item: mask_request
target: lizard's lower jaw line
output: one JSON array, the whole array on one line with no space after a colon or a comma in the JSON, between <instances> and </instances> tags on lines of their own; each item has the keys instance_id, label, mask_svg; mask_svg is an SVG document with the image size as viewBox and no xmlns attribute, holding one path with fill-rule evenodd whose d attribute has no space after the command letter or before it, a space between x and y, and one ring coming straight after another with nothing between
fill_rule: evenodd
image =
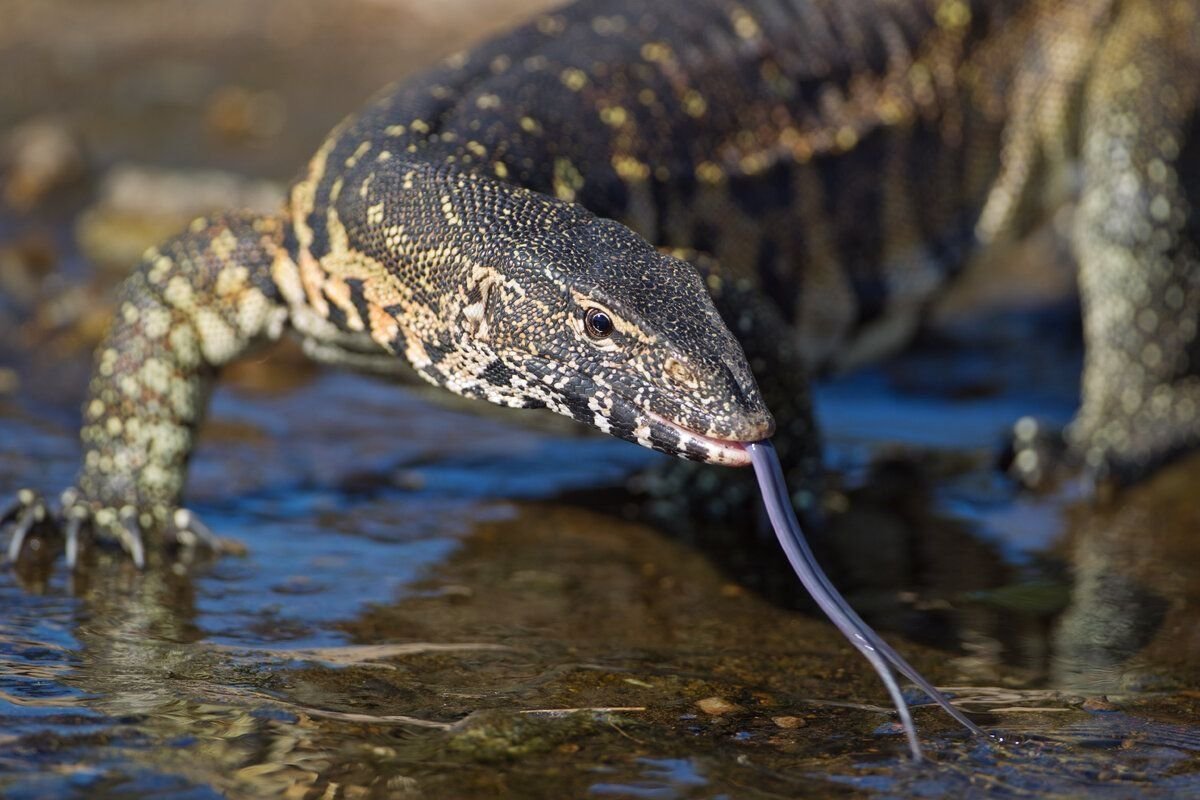
<instances>
[{"instance_id":1,"label":"lizard's lower jaw line","mask_svg":"<svg viewBox=\"0 0 1200 800\"><path fill-rule=\"evenodd\" d=\"M742 467L751 465L751 457L745 445L752 443L718 439L691 431L653 412L647 412L651 418L673 431L680 439L679 448L682 452L690 443L705 452L704 462ZM767 438L769 431L764 431L764 435L754 441L758 441Z\"/></svg>"}]
</instances>

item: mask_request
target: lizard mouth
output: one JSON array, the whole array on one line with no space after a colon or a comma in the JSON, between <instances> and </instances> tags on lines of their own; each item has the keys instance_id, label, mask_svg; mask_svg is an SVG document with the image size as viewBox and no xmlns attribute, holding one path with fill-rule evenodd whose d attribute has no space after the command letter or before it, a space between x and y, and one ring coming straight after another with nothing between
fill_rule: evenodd
<instances>
[{"instance_id":1,"label":"lizard mouth","mask_svg":"<svg viewBox=\"0 0 1200 800\"><path fill-rule=\"evenodd\" d=\"M626 396L609 382L598 384L593 377L577 373L579 394L572 401L569 397L551 408L599 430L630 442L676 457L693 461L739 467L751 466L752 461L747 445L769 439L774 432L775 422L765 408L747 410L744 417L729 425L730 433L738 438L720 438L686 427Z\"/></svg>"},{"instance_id":2,"label":"lizard mouth","mask_svg":"<svg viewBox=\"0 0 1200 800\"><path fill-rule=\"evenodd\" d=\"M646 412L653 422L665 428L678 439L677 454L693 460L730 466L749 466L751 462L750 454L744 445L752 442L717 439L685 428L654 412ZM756 441L767 438L770 434L770 430L764 430L763 436L751 441Z\"/></svg>"}]
</instances>

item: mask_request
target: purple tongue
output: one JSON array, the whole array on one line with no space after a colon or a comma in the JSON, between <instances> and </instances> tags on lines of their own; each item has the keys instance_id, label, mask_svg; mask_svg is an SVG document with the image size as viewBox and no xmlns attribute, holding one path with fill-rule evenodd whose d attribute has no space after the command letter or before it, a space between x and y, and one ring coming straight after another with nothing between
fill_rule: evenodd
<instances>
[{"instance_id":1,"label":"purple tongue","mask_svg":"<svg viewBox=\"0 0 1200 800\"><path fill-rule=\"evenodd\" d=\"M816 561L805 539L793 509L776 452L769 439L745 445L749 452L768 514L778 539L799 579L824 612L855 648L869 660L888 690L905 731L914 761L921 761L923 757L911 716L888 662L920 688L957 721L976 734L987 735L960 711L940 692L863 621L833 586Z\"/></svg>"}]
</instances>

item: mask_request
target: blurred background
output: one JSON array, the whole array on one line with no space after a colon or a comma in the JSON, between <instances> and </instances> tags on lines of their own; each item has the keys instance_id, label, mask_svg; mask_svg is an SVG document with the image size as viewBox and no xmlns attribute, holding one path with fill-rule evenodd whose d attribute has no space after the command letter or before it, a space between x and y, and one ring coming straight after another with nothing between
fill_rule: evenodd
<instances>
[{"instance_id":1,"label":"blurred background","mask_svg":"<svg viewBox=\"0 0 1200 800\"><path fill-rule=\"evenodd\" d=\"M483 3L458 0L428 4L400 0L169 2L3 0L0 33L0 333L1 347L30 346L49 336L94 340L101 327L109 288L135 263L141 252L201 213L239 207L274 212L287 185L332 126L385 85L546 5L528 0ZM0 382L11 393L16 379L10 365Z\"/></svg>"}]
</instances>

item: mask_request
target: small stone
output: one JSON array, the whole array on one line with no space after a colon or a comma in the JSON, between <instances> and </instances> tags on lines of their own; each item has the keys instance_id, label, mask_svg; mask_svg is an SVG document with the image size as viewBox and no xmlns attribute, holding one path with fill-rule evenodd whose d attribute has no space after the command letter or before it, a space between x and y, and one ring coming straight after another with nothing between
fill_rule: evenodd
<instances>
[{"instance_id":1,"label":"small stone","mask_svg":"<svg viewBox=\"0 0 1200 800\"><path fill-rule=\"evenodd\" d=\"M713 716L717 716L732 713L741 709L740 707L723 698L714 696L697 701L695 705L705 713Z\"/></svg>"},{"instance_id":2,"label":"small stone","mask_svg":"<svg viewBox=\"0 0 1200 800\"><path fill-rule=\"evenodd\" d=\"M781 729L795 729L806 726L806 722L803 718L795 716L778 716L772 718L772 722Z\"/></svg>"},{"instance_id":3,"label":"small stone","mask_svg":"<svg viewBox=\"0 0 1200 800\"><path fill-rule=\"evenodd\" d=\"M1111 712L1120 710L1117 706L1108 700L1107 696L1098 696L1096 697L1090 697L1084 700L1081 706L1083 710L1091 712Z\"/></svg>"}]
</instances>

